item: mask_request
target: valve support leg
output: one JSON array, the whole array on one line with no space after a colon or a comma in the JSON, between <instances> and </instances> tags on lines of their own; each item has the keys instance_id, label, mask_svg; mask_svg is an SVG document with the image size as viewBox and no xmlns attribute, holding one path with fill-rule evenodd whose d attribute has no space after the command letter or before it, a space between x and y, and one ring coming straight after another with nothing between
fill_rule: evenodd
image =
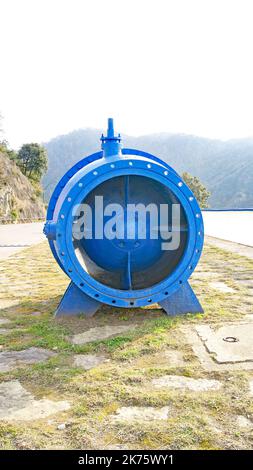
<instances>
[{"instance_id":1,"label":"valve support leg","mask_svg":"<svg viewBox=\"0 0 253 470\"><path fill-rule=\"evenodd\" d=\"M83 315L89 317L93 316L100 307L101 303L82 292L72 281L68 287L55 313L55 317L70 316L74 316Z\"/></svg>"},{"instance_id":2,"label":"valve support leg","mask_svg":"<svg viewBox=\"0 0 253 470\"><path fill-rule=\"evenodd\" d=\"M188 282L186 282L175 292L170 296L166 299L158 303L163 308L167 315L172 316L189 313L205 313L193 290Z\"/></svg>"}]
</instances>

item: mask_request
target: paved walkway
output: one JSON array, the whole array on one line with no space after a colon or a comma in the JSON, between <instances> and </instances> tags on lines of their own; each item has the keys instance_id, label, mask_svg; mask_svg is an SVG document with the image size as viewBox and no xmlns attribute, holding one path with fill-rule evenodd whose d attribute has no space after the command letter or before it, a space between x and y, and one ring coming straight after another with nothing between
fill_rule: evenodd
<instances>
[{"instance_id":1,"label":"paved walkway","mask_svg":"<svg viewBox=\"0 0 253 470\"><path fill-rule=\"evenodd\" d=\"M230 252L253 259L253 247L248 246L233 242L219 239L214 237L211 237L207 235L205 235L205 243L209 244Z\"/></svg>"},{"instance_id":2,"label":"paved walkway","mask_svg":"<svg viewBox=\"0 0 253 470\"><path fill-rule=\"evenodd\" d=\"M44 222L35 222L37 223L18 224L14 224L0 225L0 259L5 259L9 256L29 246L42 242L46 238L43 234L43 230Z\"/></svg>"}]
</instances>

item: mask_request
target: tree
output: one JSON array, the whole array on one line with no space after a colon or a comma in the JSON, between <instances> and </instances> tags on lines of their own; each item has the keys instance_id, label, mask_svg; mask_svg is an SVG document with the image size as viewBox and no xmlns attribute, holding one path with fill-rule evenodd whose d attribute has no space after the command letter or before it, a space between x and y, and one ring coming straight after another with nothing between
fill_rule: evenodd
<instances>
[{"instance_id":1,"label":"tree","mask_svg":"<svg viewBox=\"0 0 253 470\"><path fill-rule=\"evenodd\" d=\"M208 200L211 194L207 189L201 182L199 178L195 176L193 176L186 172L182 173L182 178L192 191L198 201L199 204L201 208L207 208L208 206Z\"/></svg>"},{"instance_id":2,"label":"tree","mask_svg":"<svg viewBox=\"0 0 253 470\"><path fill-rule=\"evenodd\" d=\"M36 143L29 144L24 144L20 149L18 153L16 162L19 167L23 173L30 179L39 182L43 174L47 169L47 164L48 162L47 157L47 153L45 148Z\"/></svg>"}]
</instances>

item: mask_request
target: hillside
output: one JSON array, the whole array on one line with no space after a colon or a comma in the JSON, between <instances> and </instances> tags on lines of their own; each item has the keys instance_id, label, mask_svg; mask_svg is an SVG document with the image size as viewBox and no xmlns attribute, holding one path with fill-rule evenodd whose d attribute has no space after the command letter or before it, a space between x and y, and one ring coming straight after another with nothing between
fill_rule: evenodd
<instances>
[{"instance_id":1,"label":"hillside","mask_svg":"<svg viewBox=\"0 0 253 470\"><path fill-rule=\"evenodd\" d=\"M22 173L15 163L9 159L8 155L4 151L0 150L0 223L6 221L17 221L23 219L35 219L44 217L45 211L42 201L36 194L36 192L29 180Z\"/></svg>"},{"instance_id":2,"label":"hillside","mask_svg":"<svg viewBox=\"0 0 253 470\"><path fill-rule=\"evenodd\" d=\"M179 134L174 135L165 133L136 137L123 136L123 143L125 147L132 147L150 152L163 159L176 169L180 173L186 171L200 178L212 194L210 201L210 207L225 208L253 207L253 139L246 139L223 141L207 139L189 135ZM48 171L43 180L43 184L48 198L59 178L65 173L66 169L72 166L77 161L87 155L98 150L101 131L93 129L80 129L63 136L59 136L44 144L47 150L49 162Z\"/></svg>"}]
</instances>

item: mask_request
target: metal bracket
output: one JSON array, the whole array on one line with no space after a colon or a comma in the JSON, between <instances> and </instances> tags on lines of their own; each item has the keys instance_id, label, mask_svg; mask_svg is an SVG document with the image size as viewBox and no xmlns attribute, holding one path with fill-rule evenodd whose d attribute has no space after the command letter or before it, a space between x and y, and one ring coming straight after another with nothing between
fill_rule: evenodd
<instances>
[{"instance_id":1,"label":"metal bracket","mask_svg":"<svg viewBox=\"0 0 253 470\"><path fill-rule=\"evenodd\" d=\"M185 282L179 289L170 296L164 300L158 303L163 308L167 315L173 316L180 315L188 313L205 313L193 290L188 282Z\"/></svg>"},{"instance_id":2,"label":"metal bracket","mask_svg":"<svg viewBox=\"0 0 253 470\"><path fill-rule=\"evenodd\" d=\"M72 282L71 282L68 287L55 313L55 317L85 315L83 316L89 317L93 316L100 307L101 303L87 295L83 292Z\"/></svg>"}]
</instances>

